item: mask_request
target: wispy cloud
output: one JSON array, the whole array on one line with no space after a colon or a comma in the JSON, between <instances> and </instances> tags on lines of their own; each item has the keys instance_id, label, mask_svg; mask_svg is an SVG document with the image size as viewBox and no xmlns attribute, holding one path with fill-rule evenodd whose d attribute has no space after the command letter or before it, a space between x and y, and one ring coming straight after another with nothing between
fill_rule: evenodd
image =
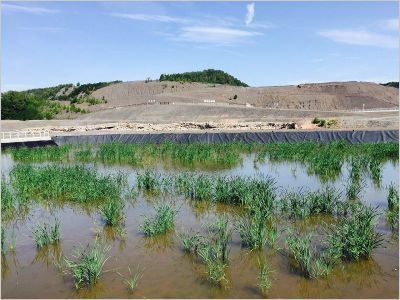
<instances>
[{"instance_id":1,"label":"wispy cloud","mask_svg":"<svg viewBox=\"0 0 400 300\"><path fill-rule=\"evenodd\" d=\"M163 36L169 40L174 41L188 42L211 46L230 46L247 41L253 37L263 35L263 33L255 30L256 28L263 29L274 27L270 24L252 23L254 15L254 3L247 6L248 15L246 18L247 27L237 25L241 21L228 16L220 17L205 15L196 15L189 18L184 18L167 15L137 14L123 13L111 13L110 15L114 17L124 18L136 21L170 23L178 24L178 28L173 28L158 30L153 33Z\"/></svg>"},{"instance_id":2,"label":"wispy cloud","mask_svg":"<svg viewBox=\"0 0 400 300\"><path fill-rule=\"evenodd\" d=\"M28 31L46 32L54 33L64 31L68 29L64 27L20 27L21 30Z\"/></svg>"},{"instance_id":3,"label":"wispy cloud","mask_svg":"<svg viewBox=\"0 0 400 300\"><path fill-rule=\"evenodd\" d=\"M13 11L26 13L37 14L48 14L57 13L60 11L58 10L45 8L41 7L31 6L26 6L10 4L4 4L4 2L1 6L5 11L10 10L8 11Z\"/></svg>"},{"instance_id":4,"label":"wispy cloud","mask_svg":"<svg viewBox=\"0 0 400 300\"><path fill-rule=\"evenodd\" d=\"M118 13L111 13L112 16L116 17L129 19L139 21L155 22L172 23L179 23L184 24L189 22L189 20L182 18L169 16L167 15L160 15L142 14L138 14Z\"/></svg>"},{"instance_id":5,"label":"wispy cloud","mask_svg":"<svg viewBox=\"0 0 400 300\"><path fill-rule=\"evenodd\" d=\"M242 30L225 27L208 27L192 26L190 27L183 27L176 40L181 40L190 42L201 43L210 43L216 45L226 45L241 42L248 38L260 35L263 33L252 31Z\"/></svg>"},{"instance_id":6,"label":"wispy cloud","mask_svg":"<svg viewBox=\"0 0 400 300\"><path fill-rule=\"evenodd\" d=\"M334 29L330 30L322 30L317 33L322 36L330 39L336 42L354 45L371 46L381 47L386 48L398 48L398 40L396 36L375 33L368 31L364 30L342 29Z\"/></svg>"},{"instance_id":7,"label":"wispy cloud","mask_svg":"<svg viewBox=\"0 0 400 300\"><path fill-rule=\"evenodd\" d=\"M383 20L379 22L379 26L383 29L388 30L398 30L399 28L399 19L395 18L390 19L384 20Z\"/></svg>"},{"instance_id":8,"label":"wispy cloud","mask_svg":"<svg viewBox=\"0 0 400 300\"><path fill-rule=\"evenodd\" d=\"M254 17L255 11L255 3L251 3L246 6L246 10L247 9L245 20L245 24L248 25L251 23L252 23Z\"/></svg>"}]
</instances>

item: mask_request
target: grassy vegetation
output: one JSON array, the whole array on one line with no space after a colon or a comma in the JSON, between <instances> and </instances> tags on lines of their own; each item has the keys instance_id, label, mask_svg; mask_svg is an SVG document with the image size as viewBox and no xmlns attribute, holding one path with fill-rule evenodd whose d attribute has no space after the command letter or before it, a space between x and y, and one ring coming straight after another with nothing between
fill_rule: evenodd
<instances>
[{"instance_id":1,"label":"grassy vegetation","mask_svg":"<svg viewBox=\"0 0 400 300\"><path fill-rule=\"evenodd\" d=\"M56 219L54 225L49 224L45 222L45 223L37 225L35 229L34 227L33 233L33 237L37 248L42 248L48 245L50 245L58 243L60 239L60 220Z\"/></svg>"},{"instance_id":2,"label":"grassy vegetation","mask_svg":"<svg viewBox=\"0 0 400 300\"><path fill-rule=\"evenodd\" d=\"M258 260L259 269L259 273L258 278L259 282L258 285L262 293L265 295L271 287L272 284L271 279L271 274L272 272L268 265L265 261L262 261Z\"/></svg>"},{"instance_id":3,"label":"grassy vegetation","mask_svg":"<svg viewBox=\"0 0 400 300\"><path fill-rule=\"evenodd\" d=\"M387 195L388 207L386 213L386 218L390 226L393 231L398 233L399 227L399 194L398 189L395 185L394 183L391 183L388 188L388 197Z\"/></svg>"},{"instance_id":4,"label":"grassy vegetation","mask_svg":"<svg viewBox=\"0 0 400 300\"><path fill-rule=\"evenodd\" d=\"M71 260L64 258L66 264L68 268L66 272L72 273L75 283L75 287L78 289L86 285L92 285L96 283L101 276L104 265L108 258L107 253L110 249L110 247L105 245L102 241L96 239L95 243L84 248L77 248L73 256L73 260Z\"/></svg>"},{"instance_id":5,"label":"grassy vegetation","mask_svg":"<svg viewBox=\"0 0 400 300\"><path fill-rule=\"evenodd\" d=\"M108 176L99 176L95 170L85 168L82 166L67 166L49 165L42 167L35 167L31 165L17 165L10 171L11 182L18 195L21 199L60 200L71 201L81 203L87 203L97 201L104 201L120 199L120 189L123 185L123 180L122 175Z\"/></svg>"},{"instance_id":6,"label":"grassy vegetation","mask_svg":"<svg viewBox=\"0 0 400 300\"><path fill-rule=\"evenodd\" d=\"M318 214L337 215L341 215L342 213L340 209L342 204L340 201L341 193L332 186L327 185L322 188L313 192L305 192L301 190L296 192L288 191L284 192L281 198L282 212L287 212L292 219L301 219Z\"/></svg>"},{"instance_id":7,"label":"grassy vegetation","mask_svg":"<svg viewBox=\"0 0 400 300\"><path fill-rule=\"evenodd\" d=\"M302 235L297 232L296 233L292 233L287 237L286 241L292 261L292 265L300 271L305 277L310 278L317 278L329 274L331 266L324 258L324 256L318 253L315 247L312 246L311 242L312 238L312 234Z\"/></svg>"},{"instance_id":8,"label":"grassy vegetation","mask_svg":"<svg viewBox=\"0 0 400 300\"><path fill-rule=\"evenodd\" d=\"M124 207L124 203L118 199L116 200L112 200L106 203L101 209L101 211L102 217L106 225L111 226L116 226L120 224L123 219L123 216L122 211Z\"/></svg>"},{"instance_id":9,"label":"grassy vegetation","mask_svg":"<svg viewBox=\"0 0 400 300\"><path fill-rule=\"evenodd\" d=\"M147 236L153 236L165 233L174 227L174 219L178 211L174 207L171 203L163 202L165 203L160 203L155 206L156 214L154 217L147 217L144 222L140 227L143 232Z\"/></svg>"},{"instance_id":10,"label":"grassy vegetation","mask_svg":"<svg viewBox=\"0 0 400 300\"><path fill-rule=\"evenodd\" d=\"M331 226L327 244L330 261L335 261L339 260L356 261L362 259L366 259L370 257L373 250L380 246L382 242L382 234L375 232L375 228L377 216L376 210L359 203L357 203L352 206L351 213L346 216L339 218L338 223Z\"/></svg>"},{"instance_id":11,"label":"grassy vegetation","mask_svg":"<svg viewBox=\"0 0 400 300\"><path fill-rule=\"evenodd\" d=\"M5 247L6 247L5 243L6 243L5 231L3 227L1 227L1 254L2 256L5 255L6 251Z\"/></svg>"},{"instance_id":12,"label":"grassy vegetation","mask_svg":"<svg viewBox=\"0 0 400 300\"><path fill-rule=\"evenodd\" d=\"M343 164L348 163L352 176L359 176L363 173L369 172L374 181L379 184L381 177L381 171L382 163L388 160L398 161L398 143L354 144L348 144L344 142L336 142L324 144L313 142L256 144L232 143L200 144L193 143L185 144L180 144L169 142L158 144L149 143L141 144L126 144L118 143L102 144L95 147L88 145L52 147L25 149L27 148L7 149L6 152L11 154L16 161L57 161L71 159L82 161L93 160L110 164L117 163L128 164L140 167L150 166L161 163L168 165L201 169L214 168L226 168L234 166L243 161L243 154L257 152L255 162L259 163L267 158L273 162L282 162L287 161L300 163L307 167L309 173L319 176L324 180L328 180L338 177L341 173Z\"/></svg>"},{"instance_id":13,"label":"grassy vegetation","mask_svg":"<svg viewBox=\"0 0 400 300\"><path fill-rule=\"evenodd\" d=\"M5 219L12 215L13 212L15 208L15 205L17 201L16 199L5 180L4 176L2 176L1 181L1 217Z\"/></svg>"},{"instance_id":14,"label":"grassy vegetation","mask_svg":"<svg viewBox=\"0 0 400 300\"><path fill-rule=\"evenodd\" d=\"M242 86L247 87L248 85L244 83L232 76L220 70L208 69L203 71L191 72L180 73L174 74L161 74L159 81L166 81L189 82L201 82L206 83L225 84L237 86Z\"/></svg>"},{"instance_id":15,"label":"grassy vegetation","mask_svg":"<svg viewBox=\"0 0 400 300\"><path fill-rule=\"evenodd\" d=\"M191 236L187 233L180 233L179 235L185 252L191 252L201 258L206 267L207 278L212 284L221 285L228 281L225 272L229 259L229 254L231 245L232 234L232 230L229 224L227 215L224 215L217 218L214 223L210 224L208 227L208 232L206 236L201 235L197 233Z\"/></svg>"},{"instance_id":16,"label":"grassy vegetation","mask_svg":"<svg viewBox=\"0 0 400 300\"><path fill-rule=\"evenodd\" d=\"M120 275L123 279L124 282L128 288L130 292L132 292L136 289L138 285L138 281L143 277L143 271L138 268L140 267L138 267L136 272L134 273L133 274L129 266L128 268L129 272L129 276L128 277L124 277L124 276L120 274Z\"/></svg>"},{"instance_id":17,"label":"grassy vegetation","mask_svg":"<svg viewBox=\"0 0 400 300\"><path fill-rule=\"evenodd\" d=\"M69 154L73 147L70 145L63 145L58 147L56 146L32 147L33 148L21 147L9 149L6 149L5 153L11 153L13 160L20 162L29 162L58 161L68 160Z\"/></svg>"}]
</instances>

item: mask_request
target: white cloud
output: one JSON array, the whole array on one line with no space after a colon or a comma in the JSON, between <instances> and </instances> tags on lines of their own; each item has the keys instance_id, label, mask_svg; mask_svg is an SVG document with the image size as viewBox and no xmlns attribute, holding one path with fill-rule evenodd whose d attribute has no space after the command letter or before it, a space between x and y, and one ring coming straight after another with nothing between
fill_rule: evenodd
<instances>
[{"instance_id":1,"label":"white cloud","mask_svg":"<svg viewBox=\"0 0 400 300\"><path fill-rule=\"evenodd\" d=\"M41 7L25 6L10 4L2 4L1 7L6 10L22 12L36 14L42 14L57 13L60 11L59 10L43 8Z\"/></svg>"},{"instance_id":2,"label":"white cloud","mask_svg":"<svg viewBox=\"0 0 400 300\"><path fill-rule=\"evenodd\" d=\"M379 26L383 29L388 30L398 30L399 28L399 19L395 18L390 19L384 20L379 22Z\"/></svg>"},{"instance_id":3,"label":"white cloud","mask_svg":"<svg viewBox=\"0 0 400 300\"><path fill-rule=\"evenodd\" d=\"M262 33L253 31L242 30L225 27L207 27L193 26L191 27L184 27L178 37L178 40L182 40L191 42L202 43L210 43L218 45L225 44L231 44L240 42L247 38L262 35Z\"/></svg>"},{"instance_id":4,"label":"white cloud","mask_svg":"<svg viewBox=\"0 0 400 300\"><path fill-rule=\"evenodd\" d=\"M373 46L387 48L398 48L398 40L396 36L373 33L368 31L363 30L341 29L334 29L332 30L322 30L317 33L322 36L330 39L336 42L350 44L354 45Z\"/></svg>"},{"instance_id":5,"label":"white cloud","mask_svg":"<svg viewBox=\"0 0 400 300\"><path fill-rule=\"evenodd\" d=\"M111 15L116 17L129 19L139 21L155 22L172 23L180 23L185 24L183 23L188 23L188 20L181 18L168 16L166 15L161 15L141 14L137 14L117 13L112 13Z\"/></svg>"},{"instance_id":6,"label":"white cloud","mask_svg":"<svg viewBox=\"0 0 400 300\"><path fill-rule=\"evenodd\" d=\"M245 19L245 24L248 25L251 23L252 23L254 17L255 11L255 4L253 3L251 3L246 6L247 11Z\"/></svg>"}]
</instances>

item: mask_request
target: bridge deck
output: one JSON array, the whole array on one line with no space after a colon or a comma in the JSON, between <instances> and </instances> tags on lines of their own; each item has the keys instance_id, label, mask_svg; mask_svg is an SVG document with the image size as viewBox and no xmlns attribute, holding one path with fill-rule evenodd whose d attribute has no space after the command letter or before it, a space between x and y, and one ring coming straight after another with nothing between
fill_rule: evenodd
<instances>
[{"instance_id":1,"label":"bridge deck","mask_svg":"<svg viewBox=\"0 0 400 300\"><path fill-rule=\"evenodd\" d=\"M49 131L16 131L12 132L1 132L1 136L0 139L2 144L14 143L18 143L42 141L47 141L52 140L50 136Z\"/></svg>"}]
</instances>

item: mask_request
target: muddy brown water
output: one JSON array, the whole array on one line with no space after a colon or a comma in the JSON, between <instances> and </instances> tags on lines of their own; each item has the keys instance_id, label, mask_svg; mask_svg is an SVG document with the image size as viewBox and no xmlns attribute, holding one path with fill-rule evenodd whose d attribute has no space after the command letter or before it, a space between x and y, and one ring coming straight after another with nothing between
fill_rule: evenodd
<instances>
[{"instance_id":1,"label":"muddy brown water","mask_svg":"<svg viewBox=\"0 0 400 300\"><path fill-rule=\"evenodd\" d=\"M2 273L1 292L3 298L209 298L264 298L258 287L258 259L265 258L272 270L272 286L266 296L272 298L398 298L399 288L399 255L398 239L393 236L382 214L376 229L384 235L385 243L375 251L371 259L354 263L344 263L334 268L333 272L326 278L315 280L306 279L291 268L289 258L281 251L276 251L267 247L262 251L250 251L241 247L239 234L234 230L227 274L229 283L221 287L211 285L206 279L205 268L194 255L184 253L176 233L183 230L204 231L206 225L214 220L217 215L228 213L231 225L242 212L240 208L218 204L197 204L176 196L165 196L167 200L175 202L180 208L176 218L174 231L156 238L145 238L139 228L145 217L153 213L153 204L157 201L164 201L163 197L156 199L141 195L136 199L127 201L125 209L126 216L123 236L111 229L103 226L98 209L85 208L66 203L49 207L38 203L31 205L26 215L4 224L8 236L15 235L15 252L7 251L2 260ZM62 253L71 259L76 246L92 243L98 235L103 237L111 247L102 277L95 286L76 290L71 276L62 274L54 264L54 259ZM303 186L314 190L321 186L321 181L316 175L308 175L305 167L295 163L285 163L273 164L268 161L255 167L251 154L244 159L243 164L231 169L208 172L217 174L250 176L260 174L272 176L278 187L295 190ZM399 171L398 163L388 162L383 165L381 187L376 186L369 178L365 178L366 186L362 195L363 201L379 208L383 212L387 204L385 187L391 182L397 182ZM32 227L43 220L53 221L55 217L61 219L61 241L59 245L37 250L32 239ZM135 169L129 166L86 164L104 174L127 172L130 185L135 183ZM137 288L133 293L129 292L120 274L128 276L128 265L134 271L138 267L144 271ZM323 227L324 218L316 217L293 225L307 229ZM278 240L278 246L284 248L284 231L294 224L280 219L277 231L283 232ZM342 190L349 174L344 166L341 177L329 182ZM6 175L14 163L8 155L2 155L2 173ZM160 168L160 172L178 172L179 170L164 169Z\"/></svg>"}]
</instances>

